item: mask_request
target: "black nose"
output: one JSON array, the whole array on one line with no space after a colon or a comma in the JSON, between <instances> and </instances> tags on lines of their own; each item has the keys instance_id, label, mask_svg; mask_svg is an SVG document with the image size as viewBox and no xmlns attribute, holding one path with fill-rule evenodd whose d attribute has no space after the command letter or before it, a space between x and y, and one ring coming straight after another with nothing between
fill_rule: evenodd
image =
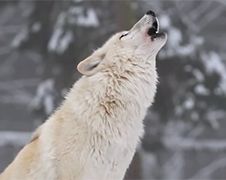
<instances>
[{"instance_id":1,"label":"black nose","mask_svg":"<svg viewBox=\"0 0 226 180\"><path fill-rule=\"evenodd\" d=\"M156 17L156 15L152 10L148 10L150 11L146 12L147 15L152 15L150 16Z\"/></svg>"}]
</instances>

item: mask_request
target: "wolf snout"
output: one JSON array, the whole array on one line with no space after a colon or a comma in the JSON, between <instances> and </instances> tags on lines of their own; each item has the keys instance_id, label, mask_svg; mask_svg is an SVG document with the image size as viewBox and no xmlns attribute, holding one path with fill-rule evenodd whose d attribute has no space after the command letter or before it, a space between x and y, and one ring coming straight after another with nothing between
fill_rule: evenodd
<instances>
[{"instance_id":1,"label":"wolf snout","mask_svg":"<svg viewBox=\"0 0 226 180\"><path fill-rule=\"evenodd\" d=\"M130 32L135 32L133 33L141 32L145 32L151 39L152 40L160 38L162 39L162 38L166 39L166 34L162 32L159 32L160 27L159 22L157 16L155 12L151 10L148 10L145 15L130 29Z\"/></svg>"}]
</instances>

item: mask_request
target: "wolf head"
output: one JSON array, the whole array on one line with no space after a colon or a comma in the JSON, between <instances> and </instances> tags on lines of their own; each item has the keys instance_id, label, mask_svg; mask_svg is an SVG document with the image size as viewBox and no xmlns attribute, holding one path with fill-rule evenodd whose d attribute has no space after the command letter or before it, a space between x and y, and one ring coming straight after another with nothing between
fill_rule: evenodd
<instances>
[{"instance_id":1,"label":"wolf head","mask_svg":"<svg viewBox=\"0 0 226 180\"><path fill-rule=\"evenodd\" d=\"M103 73L109 71L118 71L118 73L122 73L128 69L128 68L132 70L133 66L146 67L150 67L155 69L155 59L157 54L162 47L165 43L167 39L167 35L164 33L159 33L159 23L157 17L153 11L148 11L129 31L125 31L117 33L110 38L102 47L98 49L90 56L78 64L77 68L80 73L87 76L91 76L97 73Z\"/></svg>"}]
</instances>

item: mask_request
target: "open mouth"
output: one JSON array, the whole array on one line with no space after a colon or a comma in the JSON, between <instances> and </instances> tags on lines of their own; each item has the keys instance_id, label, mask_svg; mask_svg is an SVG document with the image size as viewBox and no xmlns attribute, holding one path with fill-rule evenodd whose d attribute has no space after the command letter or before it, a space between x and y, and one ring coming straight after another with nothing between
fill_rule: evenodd
<instances>
[{"instance_id":1,"label":"open mouth","mask_svg":"<svg viewBox=\"0 0 226 180\"><path fill-rule=\"evenodd\" d=\"M147 33L151 38L153 40L159 37L165 36L164 35L164 33L160 32L159 31L159 23L157 18L156 18L152 25L153 26L148 29Z\"/></svg>"}]
</instances>

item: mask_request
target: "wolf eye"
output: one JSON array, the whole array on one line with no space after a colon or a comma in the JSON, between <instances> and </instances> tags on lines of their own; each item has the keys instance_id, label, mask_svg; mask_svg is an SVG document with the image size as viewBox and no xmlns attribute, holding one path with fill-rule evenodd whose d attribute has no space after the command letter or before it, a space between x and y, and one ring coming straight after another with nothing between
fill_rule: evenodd
<instances>
[{"instance_id":1,"label":"wolf eye","mask_svg":"<svg viewBox=\"0 0 226 180\"><path fill-rule=\"evenodd\" d=\"M128 31L127 33L121 35L119 39L121 39L123 37L128 35Z\"/></svg>"}]
</instances>

